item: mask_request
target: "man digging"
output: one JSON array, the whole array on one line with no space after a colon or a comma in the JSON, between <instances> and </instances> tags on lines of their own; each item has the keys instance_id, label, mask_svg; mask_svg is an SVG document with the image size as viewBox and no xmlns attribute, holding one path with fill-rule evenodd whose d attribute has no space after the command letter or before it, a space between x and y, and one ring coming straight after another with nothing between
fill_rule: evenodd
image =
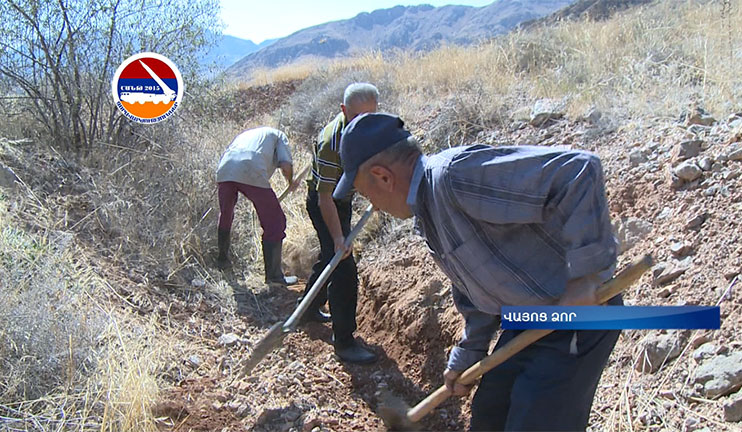
<instances>
[{"instance_id":1,"label":"man digging","mask_svg":"<svg viewBox=\"0 0 742 432\"><path fill-rule=\"evenodd\" d=\"M285 237L286 219L269 180L278 167L289 184L290 190L298 186L293 181L293 165L287 137L282 131L268 127L261 127L242 132L231 143L221 158L216 174L220 210L218 224L218 249L217 266L221 269L232 267L229 258L230 236L238 194L242 194L252 202L263 230L262 243L266 283L271 286L284 286L294 284L299 280L294 276L285 277L282 268L282 242Z\"/></svg>"},{"instance_id":2,"label":"man digging","mask_svg":"<svg viewBox=\"0 0 742 432\"><path fill-rule=\"evenodd\" d=\"M453 301L465 320L463 336L451 352L442 378L454 395L467 395L472 388L455 382L460 373L484 357L499 323L501 306L548 305L595 305L597 287L611 277L616 264L617 244L612 233L600 160L588 152L529 146L497 147L478 145L451 148L430 156L422 155L416 142L398 117L387 114L361 114L346 127L340 146L340 156L345 170L332 196L341 200L353 186L377 208L399 218L415 217L415 227L425 239L435 261L451 280ZM619 331L554 331L483 375L472 402L470 430L550 430L569 431L586 429L593 397L603 369L619 335ZM505 329L496 343L495 350L522 332ZM620 295L607 304L622 305Z\"/></svg>"},{"instance_id":3,"label":"man digging","mask_svg":"<svg viewBox=\"0 0 742 432\"><path fill-rule=\"evenodd\" d=\"M358 284L357 269L350 247L346 250L344 242L351 228L352 202L352 194L347 193L339 199L333 200L332 193L343 172L343 162L338 152L341 138L346 125L361 113L376 112L379 93L376 87L368 83L352 83L345 89L341 111L320 133L314 149L314 156L312 169L308 179L308 191L306 207L320 243L320 252L306 285L305 294L309 291L335 253L342 249L346 254L330 277L329 281L319 292L305 315L309 321L324 322L332 321L333 333L333 343L336 354L342 361L361 364L368 364L376 361L376 355L356 341L353 335L356 329L356 315ZM329 301L331 317L319 309Z\"/></svg>"}]
</instances>

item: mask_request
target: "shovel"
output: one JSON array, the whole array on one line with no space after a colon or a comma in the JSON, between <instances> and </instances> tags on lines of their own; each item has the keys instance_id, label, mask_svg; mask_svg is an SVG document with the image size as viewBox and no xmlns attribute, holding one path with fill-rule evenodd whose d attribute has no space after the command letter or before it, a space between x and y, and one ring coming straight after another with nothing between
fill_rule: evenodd
<instances>
[{"instance_id":1,"label":"shovel","mask_svg":"<svg viewBox=\"0 0 742 432\"><path fill-rule=\"evenodd\" d=\"M289 193L293 191L294 187L303 180L312 165L309 164L297 175L294 176L294 181L286 187L286 188L277 198L280 203Z\"/></svg>"},{"instance_id":2,"label":"shovel","mask_svg":"<svg viewBox=\"0 0 742 432\"><path fill-rule=\"evenodd\" d=\"M379 414L387 426L393 430L417 430L415 424L449 397L452 393L444 384L410 410L406 408L403 401L389 394L385 395L386 400L379 408ZM534 342L553 332L553 330L539 329L530 329L523 332L495 351L477 363L473 365L460 375L457 382L466 385L471 385L484 374L505 361ZM599 303L604 303L612 298L634 283L652 264L652 256L646 255L631 264L602 285L597 292Z\"/></svg>"},{"instance_id":3,"label":"shovel","mask_svg":"<svg viewBox=\"0 0 742 432\"><path fill-rule=\"evenodd\" d=\"M343 251L337 251L300 303L288 319L276 323L270 328L266 334L255 346L237 378L240 379L249 374L260 361L281 344L286 335L295 330L302 316L309 307L321 288L342 259L343 255ZM362 216L345 239L345 247L349 248L352 242L361 230L373 212L373 206L369 205Z\"/></svg>"}]
</instances>

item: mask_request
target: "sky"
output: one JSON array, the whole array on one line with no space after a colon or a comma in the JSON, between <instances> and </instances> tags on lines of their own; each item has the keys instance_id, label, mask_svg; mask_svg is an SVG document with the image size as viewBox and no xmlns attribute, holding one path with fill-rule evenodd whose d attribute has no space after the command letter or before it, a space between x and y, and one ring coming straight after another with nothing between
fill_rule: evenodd
<instances>
[{"instance_id":1,"label":"sky","mask_svg":"<svg viewBox=\"0 0 742 432\"><path fill-rule=\"evenodd\" d=\"M430 4L434 6L442 6L448 4L457 4L475 6L485 6L496 0L431 0L425 1L379 0L368 1L340 0L220 0L221 6L221 17L226 26L224 33L233 36L259 43L266 39L278 38L286 36L304 28L327 22L351 18L360 13L402 5Z\"/></svg>"}]
</instances>

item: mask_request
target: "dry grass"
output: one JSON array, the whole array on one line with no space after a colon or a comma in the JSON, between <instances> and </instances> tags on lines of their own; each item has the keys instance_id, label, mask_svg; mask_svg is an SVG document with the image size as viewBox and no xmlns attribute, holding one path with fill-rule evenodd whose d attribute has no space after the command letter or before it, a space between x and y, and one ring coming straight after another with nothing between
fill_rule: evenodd
<instances>
[{"instance_id":1,"label":"dry grass","mask_svg":"<svg viewBox=\"0 0 742 432\"><path fill-rule=\"evenodd\" d=\"M156 377L163 367L160 360L169 357L171 347L164 333L153 319L143 324L137 320L118 321L113 318L101 336L107 339L106 352L101 361L98 375L93 378L96 383L102 384L105 404L101 422L101 431L155 431L156 425L151 411L158 398L159 386ZM122 333L122 326L127 330Z\"/></svg>"},{"instance_id":2,"label":"dry grass","mask_svg":"<svg viewBox=\"0 0 742 432\"><path fill-rule=\"evenodd\" d=\"M426 54L399 53L384 55L377 53L332 63L313 63L256 72L250 85L305 80L280 111L250 116L235 99L239 86L221 89L203 97L208 110L189 112L186 107L165 124L132 128L129 142L100 144L103 150L82 160L76 170L82 190L72 201L57 200L51 192L42 193L46 179L20 193L20 212L13 220L0 210L0 295L4 306L0 314L0 416L15 427L93 430L154 430L155 423L149 410L158 393L157 375L177 348L161 322L137 319L99 295L111 291L99 277L85 269L85 253L74 242L88 243L115 265L139 269L157 279L190 281L190 277L204 277L214 254L217 208L213 173L220 156L233 137L243 129L261 125L280 126L293 141L296 172L309 164L311 143L318 129L338 111L344 86L353 81L371 81L381 89L381 110L400 113L428 150L470 142L481 131L501 125L510 113L544 97L565 100L569 115L576 117L592 106L619 116L638 118L650 116L675 117L690 106L700 105L720 118L742 109L742 77L737 70L742 56L742 15L737 1L722 15L719 2L663 2L599 23L567 23L533 32L517 32L470 48L447 46ZM285 254L288 272L306 276L316 252L316 236L304 210L305 188L301 188L281 203L288 220ZM232 250L254 279L262 270L259 224L250 203L241 198L236 211ZM631 429L631 413L617 411L608 423L616 430ZM393 231L389 221L376 218L375 232ZM8 126L17 137L29 135L25 125ZM286 183L278 175L273 178L275 191L282 191ZM0 196L0 206L9 206L9 196ZM628 409L629 390L619 410ZM69 235L76 241L64 245Z\"/></svg>"},{"instance_id":3,"label":"dry grass","mask_svg":"<svg viewBox=\"0 0 742 432\"><path fill-rule=\"evenodd\" d=\"M603 22L567 22L554 27L509 34L474 47L446 46L426 54L401 53L382 55L377 53L318 66L306 79L317 82L303 96L301 90L296 97L308 99L326 85L356 75L375 83L382 89L382 108L399 114L413 124L447 111L462 124L474 118L490 127L502 118L503 110L515 110L540 98L565 99L570 114L581 115L591 106L629 116L676 116L686 107L700 105L720 117L741 108L742 78L736 68L742 57L742 14L736 2L726 9L718 2L685 2L663 1L654 6L636 9ZM303 77L306 69L299 68Z\"/></svg>"},{"instance_id":4,"label":"dry grass","mask_svg":"<svg viewBox=\"0 0 742 432\"><path fill-rule=\"evenodd\" d=\"M250 86L255 86L268 85L281 82L305 79L314 73L320 66L320 62L307 60L302 62L276 68L272 69L264 68L260 68L252 72L250 79L245 85Z\"/></svg>"},{"instance_id":5,"label":"dry grass","mask_svg":"<svg viewBox=\"0 0 742 432\"><path fill-rule=\"evenodd\" d=\"M80 248L73 232L54 229L54 214L38 200L35 193L21 187L14 196L0 194L0 299L3 305L0 314L0 422L13 430L81 430L144 431L155 430L150 408L159 390L155 377L162 366L168 339L151 323L138 323L115 302L109 300L111 287L92 271L87 251ZM2 150L4 154L12 150L5 146Z\"/></svg>"},{"instance_id":6,"label":"dry grass","mask_svg":"<svg viewBox=\"0 0 742 432\"><path fill-rule=\"evenodd\" d=\"M700 106L721 118L742 109L742 77L734 67L742 58L742 35L742 14L737 4L722 14L722 5L715 2L685 2L663 1L653 6L636 9L602 22L565 22L555 27L512 33L473 47L444 46L430 53L375 53L330 62L310 61L298 65L258 71L248 85L260 85L282 80L305 79L281 114L284 128L295 140L297 152L309 145L317 131L338 112L344 87L352 81L372 81L381 90L380 110L399 114L422 140L423 147L429 151L470 142L482 131L501 127L515 110L530 106L540 97L564 101L568 115L576 118L594 107L619 118L676 117L691 107ZM306 248L314 238L313 228L306 222L303 193L296 193L282 204L289 220L287 243L290 248ZM276 117L260 118L250 125L265 124ZM260 258L254 246L247 259ZM302 274L298 265L291 269Z\"/></svg>"}]
</instances>

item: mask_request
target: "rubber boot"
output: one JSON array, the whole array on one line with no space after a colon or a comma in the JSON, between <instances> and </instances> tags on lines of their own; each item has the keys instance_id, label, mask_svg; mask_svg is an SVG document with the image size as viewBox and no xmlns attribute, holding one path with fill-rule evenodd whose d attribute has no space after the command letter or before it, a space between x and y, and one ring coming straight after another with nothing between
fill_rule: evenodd
<instances>
[{"instance_id":1,"label":"rubber boot","mask_svg":"<svg viewBox=\"0 0 742 432\"><path fill-rule=\"evenodd\" d=\"M349 363L362 364L370 364L376 362L378 358L374 352L364 347L358 342L354 338L343 343L334 340L334 335L333 340L334 350L336 354L341 361Z\"/></svg>"},{"instance_id":2,"label":"rubber boot","mask_svg":"<svg viewBox=\"0 0 742 432\"><path fill-rule=\"evenodd\" d=\"M292 285L298 282L298 278L294 276L285 277L282 270L282 241L274 242L264 241L262 243L264 261L265 273L265 280L268 285L285 287L288 285Z\"/></svg>"},{"instance_id":3,"label":"rubber boot","mask_svg":"<svg viewBox=\"0 0 742 432\"><path fill-rule=\"evenodd\" d=\"M231 263L228 256L230 244L230 230L226 230L218 229L218 246L219 252L216 264L218 269L226 269L231 267Z\"/></svg>"},{"instance_id":4,"label":"rubber boot","mask_svg":"<svg viewBox=\"0 0 742 432\"><path fill-rule=\"evenodd\" d=\"M323 323L327 323L331 322L331 315L321 310L320 308L311 304L302 317L301 323L314 322ZM303 296L297 299L297 308L303 299Z\"/></svg>"}]
</instances>

